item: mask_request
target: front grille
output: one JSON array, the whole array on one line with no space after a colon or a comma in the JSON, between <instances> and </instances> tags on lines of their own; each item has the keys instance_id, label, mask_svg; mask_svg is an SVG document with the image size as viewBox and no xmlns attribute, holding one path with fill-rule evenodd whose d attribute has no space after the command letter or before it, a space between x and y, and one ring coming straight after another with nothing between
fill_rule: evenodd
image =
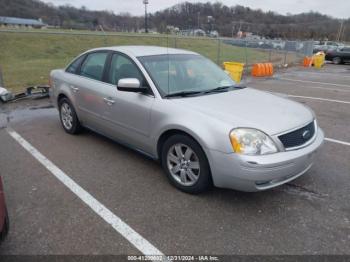
<instances>
[{"instance_id":1,"label":"front grille","mask_svg":"<svg viewBox=\"0 0 350 262\"><path fill-rule=\"evenodd\" d=\"M286 149L290 148L295 147L301 146L306 143L314 136L315 132L315 126L314 122L311 122L311 123L301 128L286 134L282 135L278 137Z\"/></svg>"}]
</instances>

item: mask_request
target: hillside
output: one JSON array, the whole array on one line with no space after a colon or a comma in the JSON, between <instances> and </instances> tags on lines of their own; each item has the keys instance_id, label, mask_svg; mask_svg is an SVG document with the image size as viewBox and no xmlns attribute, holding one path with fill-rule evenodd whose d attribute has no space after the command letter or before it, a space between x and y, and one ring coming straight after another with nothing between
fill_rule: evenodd
<instances>
[{"instance_id":1,"label":"hillside","mask_svg":"<svg viewBox=\"0 0 350 262\"><path fill-rule=\"evenodd\" d=\"M235 6L229 7L220 3L189 3L185 2L171 7L167 9L150 14L150 26L157 29L160 33L165 33L167 24L183 29L198 28L198 23L201 28L208 30L210 26L207 21L207 16L211 16L214 18L212 28L216 30L223 36L230 36L239 30L252 32L269 38L279 37L285 39L322 39L327 38L331 40L336 40L341 20L317 13L312 12L295 15L282 15L272 12L265 12L241 6ZM127 31L132 32L136 31L144 26L143 18L131 16L130 14L116 14L112 12L104 11L92 11L85 8L75 8L71 6L55 6L47 4L37 0L0 0L0 16L11 16L29 18L42 18L45 23L65 28L86 29L92 30L97 29L98 25L102 25L105 30L116 31ZM342 35L342 41L350 41L350 18L344 22L345 29Z\"/></svg>"},{"instance_id":2,"label":"hillside","mask_svg":"<svg viewBox=\"0 0 350 262\"><path fill-rule=\"evenodd\" d=\"M68 5L62 6L56 6L36 0L0 0L0 16L9 16L27 18L34 18L36 19L41 18L46 23L53 26L59 26L63 28L84 29L95 29L101 24L105 30L116 31L120 31L124 29L122 28L131 30L136 24L136 20L140 20L142 18L133 17L126 15L116 15L112 12L102 11L91 11L84 8L79 9Z\"/></svg>"},{"instance_id":3,"label":"hillside","mask_svg":"<svg viewBox=\"0 0 350 262\"><path fill-rule=\"evenodd\" d=\"M175 25L181 28L190 28L197 27L198 21L198 14L200 14L199 23L202 28L208 27L207 21L207 16L213 16L215 22L214 27L219 31L221 35L227 36L231 36L232 32L237 32L241 26L241 31L247 31L268 37L279 37L285 39L321 39L325 38L332 39L336 39L340 24L340 20L318 13L312 12L286 16L271 12L264 12L261 10L255 10L248 7L238 6L229 7L217 2L213 4L207 3L184 3L176 5L160 12L156 12L152 17L154 24L160 25L158 27L164 27L165 23ZM343 40L350 40L350 18L345 23L345 28Z\"/></svg>"}]
</instances>

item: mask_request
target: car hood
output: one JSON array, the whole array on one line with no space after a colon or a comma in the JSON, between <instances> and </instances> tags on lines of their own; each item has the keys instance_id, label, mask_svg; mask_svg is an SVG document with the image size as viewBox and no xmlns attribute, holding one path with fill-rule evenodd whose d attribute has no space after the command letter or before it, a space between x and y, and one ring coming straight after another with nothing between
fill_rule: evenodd
<instances>
[{"instance_id":1,"label":"car hood","mask_svg":"<svg viewBox=\"0 0 350 262\"><path fill-rule=\"evenodd\" d=\"M312 121L314 117L312 111L301 104L288 99L277 96L267 92L260 91L250 88L245 88L237 90L201 96L176 99L171 99L176 103L184 108L188 108L228 123L232 124L232 128L239 127L246 127L258 129L270 135L278 134L304 125Z\"/></svg>"}]
</instances>

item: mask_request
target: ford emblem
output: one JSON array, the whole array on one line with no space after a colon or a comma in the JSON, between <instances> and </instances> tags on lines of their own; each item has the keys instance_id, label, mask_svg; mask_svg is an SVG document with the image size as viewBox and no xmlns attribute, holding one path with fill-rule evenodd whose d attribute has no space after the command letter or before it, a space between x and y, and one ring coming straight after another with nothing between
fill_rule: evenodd
<instances>
[{"instance_id":1,"label":"ford emblem","mask_svg":"<svg viewBox=\"0 0 350 262\"><path fill-rule=\"evenodd\" d=\"M302 136L304 140L308 140L311 136L311 134L310 130L305 130L302 134Z\"/></svg>"}]
</instances>

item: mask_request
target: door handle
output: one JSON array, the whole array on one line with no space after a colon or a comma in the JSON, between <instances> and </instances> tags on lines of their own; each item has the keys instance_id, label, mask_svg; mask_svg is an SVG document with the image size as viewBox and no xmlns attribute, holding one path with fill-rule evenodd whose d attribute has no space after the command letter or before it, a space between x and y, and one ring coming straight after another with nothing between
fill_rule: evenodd
<instances>
[{"instance_id":1,"label":"door handle","mask_svg":"<svg viewBox=\"0 0 350 262\"><path fill-rule=\"evenodd\" d=\"M70 85L70 87L73 91L74 92L80 91L78 90L80 89L72 85Z\"/></svg>"},{"instance_id":2,"label":"door handle","mask_svg":"<svg viewBox=\"0 0 350 262\"><path fill-rule=\"evenodd\" d=\"M103 98L103 99L108 105L112 105L116 102L114 100L107 98Z\"/></svg>"}]
</instances>

